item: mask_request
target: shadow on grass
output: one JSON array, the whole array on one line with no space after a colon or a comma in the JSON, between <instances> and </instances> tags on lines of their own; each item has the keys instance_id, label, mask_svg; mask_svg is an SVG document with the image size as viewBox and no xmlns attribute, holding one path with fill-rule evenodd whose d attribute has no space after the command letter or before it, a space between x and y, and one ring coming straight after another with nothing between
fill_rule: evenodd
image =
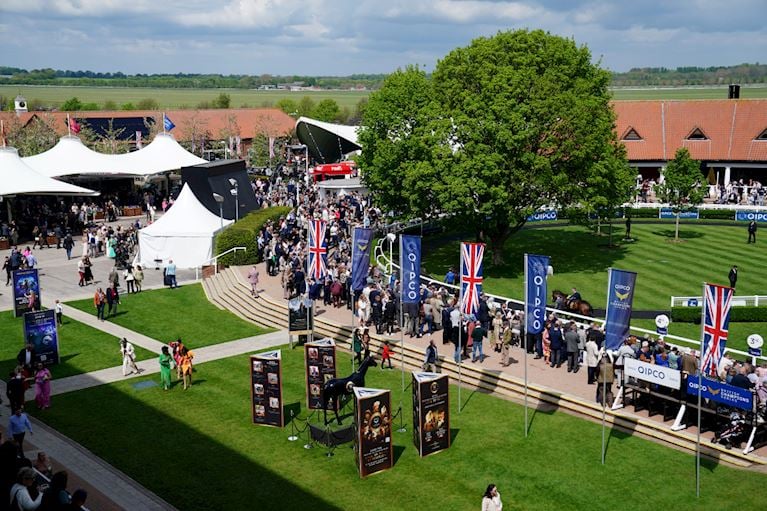
<instances>
[{"instance_id":1,"label":"shadow on grass","mask_svg":"<svg viewBox=\"0 0 767 511\"><path fill-rule=\"evenodd\" d=\"M393 448L393 464L391 465L395 466L402 455L405 451L407 447L400 445L394 445Z\"/></svg>"},{"instance_id":2,"label":"shadow on grass","mask_svg":"<svg viewBox=\"0 0 767 511\"><path fill-rule=\"evenodd\" d=\"M679 235L679 239L698 239L704 237L705 233L699 231L695 231L687 230L680 228ZM675 239L675 230L662 230L660 231L654 231L652 234L665 238Z\"/></svg>"},{"instance_id":3,"label":"shadow on grass","mask_svg":"<svg viewBox=\"0 0 767 511\"><path fill-rule=\"evenodd\" d=\"M458 436L460 429L458 428L452 428L450 429L451 441L451 445L453 444Z\"/></svg>"}]
</instances>

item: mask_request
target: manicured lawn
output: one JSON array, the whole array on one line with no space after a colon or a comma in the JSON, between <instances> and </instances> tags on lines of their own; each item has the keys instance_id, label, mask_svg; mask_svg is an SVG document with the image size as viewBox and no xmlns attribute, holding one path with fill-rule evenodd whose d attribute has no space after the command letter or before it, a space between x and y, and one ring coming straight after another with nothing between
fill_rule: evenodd
<instances>
[{"instance_id":1,"label":"manicured lawn","mask_svg":"<svg viewBox=\"0 0 767 511\"><path fill-rule=\"evenodd\" d=\"M54 379L121 365L122 359L117 338L64 316L64 323L58 330L61 363L50 368ZM4 380L17 364L16 357L19 351L24 345L23 318L14 318L12 311L0 312L0 373ZM135 347L137 359L142 360L157 356L151 352L137 346Z\"/></svg>"},{"instance_id":2,"label":"manicured lawn","mask_svg":"<svg viewBox=\"0 0 767 511\"><path fill-rule=\"evenodd\" d=\"M198 365L195 386L184 392L178 385L166 393L158 387L135 390L133 381L110 384L56 397L56 404L42 419L127 473L180 509L305 509L479 510L481 496L488 482L497 484L503 496L505 510L566 510L757 509L763 502L762 493L767 477L762 473L737 470L703 461L701 500L695 498L694 456L617 431L610 434L606 467L600 464L601 426L561 413L533 413L530 438L523 438L523 407L485 394L463 391L464 410L456 414L456 387L452 387L452 448L421 460L413 447L409 387L403 400L407 433L393 433L395 457L393 469L360 481L351 448L341 446L330 459L322 448L304 450L305 434L298 442L288 443L289 427L284 430L251 425L247 355ZM302 352L283 349L285 405L306 417ZM366 382L369 387L391 388L394 407L400 398L400 373L372 368ZM88 420L83 420L80 410L88 410ZM157 381L157 375L137 379Z\"/></svg>"},{"instance_id":3,"label":"manicured lawn","mask_svg":"<svg viewBox=\"0 0 767 511\"><path fill-rule=\"evenodd\" d=\"M746 338L752 334L757 333L767 338L767 323L762 322L740 323L733 323L731 322L729 326L729 337L727 343L727 347L747 352L748 348L746 342ZM699 341L701 337L701 328L699 324L674 322L669 325L669 334L688 338ZM655 331L655 325L654 320L632 320L632 326L643 328L650 330Z\"/></svg>"},{"instance_id":4,"label":"manicured lawn","mask_svg":"<svg viewBox=\"0 0 767 511\"><path fill-rule=\"evenodd\" d=\"M180 336L190 347L200 347L262 334L269 331L240 319L230 312L219 310L207 300L200 284L189 284L172 290L168 288L121 295L121 304L117 315L108 319L117 324L162 342L168 342ZM70 302L68 305L95 315L95 310L91 299Z\"/></svg>"}]
</instances>

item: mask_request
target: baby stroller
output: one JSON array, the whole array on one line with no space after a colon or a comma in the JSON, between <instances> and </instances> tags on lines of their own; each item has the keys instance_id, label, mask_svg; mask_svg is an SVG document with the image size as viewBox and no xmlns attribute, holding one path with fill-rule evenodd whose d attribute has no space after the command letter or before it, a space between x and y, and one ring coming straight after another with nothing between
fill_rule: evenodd
<instances>
[{"instance_id":1,"label":"baby stroller","mask_svg":"<svg viewBox=\"0 0 767 511\"><path fill-rule=\"evenodd\" d=\"M737 411L730 412L729 422L725 426L725 427L715 433L712 443L718 443L725 446L727 449L731 449L734 444L737 449L745 438L746 432L746 419L743 414Z\"/></svg>"}]
</instances>

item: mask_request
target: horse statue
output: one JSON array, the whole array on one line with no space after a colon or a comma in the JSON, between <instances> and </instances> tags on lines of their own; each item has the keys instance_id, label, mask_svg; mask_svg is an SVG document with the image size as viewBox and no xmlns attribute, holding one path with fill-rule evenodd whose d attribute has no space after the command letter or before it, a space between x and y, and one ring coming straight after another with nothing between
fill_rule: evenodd
<instances>
[{"instance_id":1,"label":"horse statue","mask_svg":"<svg viewBox=\"0 0 767 511\"><path fill-rule=\"evenodd\" d=\"M328 425L327 415L328 403L332 400L334 404L334 411L339 426L342 422L338 414L338 406L339 400L342 395L352 395L354 387L365 387L365 375L369 367L376 367L377 365L373 357L368 356L363 360L358 369L349 376L344 378L333 378L324 383L322 390L322 397L325 425Z\"/></svg>"},{"instance_id":2,"label":"horse statue","mask_svg":"<svg viewBox=\"0 0 767 511\"><path fill-rule=\"evenodd\" d=\"M559 290L553 290L552 295L552 299L555 305L555 308L557 308L582 315L592 317L593 315L593 310L591 305L588 301L581 299L568 300L566 294Z\"/></svg>"}]
</instances>

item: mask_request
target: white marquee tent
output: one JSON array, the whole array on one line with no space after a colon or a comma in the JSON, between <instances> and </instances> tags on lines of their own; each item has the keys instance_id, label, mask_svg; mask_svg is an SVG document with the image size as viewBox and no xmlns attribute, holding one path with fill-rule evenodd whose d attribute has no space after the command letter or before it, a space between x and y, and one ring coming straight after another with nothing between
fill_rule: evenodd
<instances>
[{"instance_id":1,"label":"white marquee tent","mask_svg":"<svg viewBox=\"0 0 767 511\"><path fill-rule=\"evenodd\" d=\"M222 229L222 220L201 204L188 185L185 184L173 206L157 221L139 231L139 251L136 262L146 268L154 268L165 264L172 259L178 268L195 268L208 263L213 256L213 237ZM232 220L223 219L223 227L231 224Z\"/></svg>"},{"instance_id":2,"label":"white marquee tent","mask_svg":"<svg viewBox=\"0 0 767 511\"><path fill-rule=\"evenodd\" d=\"M40 174L31 168L20 158L16 149L11 147L0 147L0 196L12 196L22 194L47 195L73 195L96 196L98 192L53 179Z\"/></svg>"},{"instance_id":3,"label":"white marquee tent","mask_svg":"<svg viewBox=\"0 0 767 511\"><path fill-rule=\"evenodd\" d=\"M158 133L150 144L142 149L130 153L116 154L105 154L94 151L85 146L79 138L69 135L62 137L54 147L40 154L23 158L24 162L41 174L50 177L57 177L74 175L124 177L142 177L179 169L186 166L191 166L206 162L207 161L187 151L168 133Z\"/></svg>"}]
</instances>

